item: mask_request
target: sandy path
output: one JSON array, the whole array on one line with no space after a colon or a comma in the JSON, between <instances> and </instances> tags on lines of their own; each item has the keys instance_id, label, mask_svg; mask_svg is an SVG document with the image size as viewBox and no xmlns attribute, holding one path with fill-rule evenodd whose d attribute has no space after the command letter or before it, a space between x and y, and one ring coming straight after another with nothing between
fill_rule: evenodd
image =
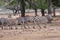
<instances>
[{"instance_id":1,"label":"sandy path","mask_svg":"<svg viewBox=\"0 0 60 40\"><path fill-rule=\"evenodd\" d=\"M60 38L60 32L57 30L51 30L49 31L50 30L46 31L32 31L34 32L30 31L26 31L28 32L24 31L24 32L19 30L9 30L7 31L5 30L1 32L0 35L0 40L59 40Z\"/></svg>"}]
</instances>

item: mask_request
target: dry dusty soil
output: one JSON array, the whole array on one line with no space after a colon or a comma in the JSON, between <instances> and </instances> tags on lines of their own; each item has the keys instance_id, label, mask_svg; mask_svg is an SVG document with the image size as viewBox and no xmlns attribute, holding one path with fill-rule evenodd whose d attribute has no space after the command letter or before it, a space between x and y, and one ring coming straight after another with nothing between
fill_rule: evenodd
<instances>
[{"instance_id":1,"label":"dry dusty soil","mask_svg":"<svg viewBox=\"0 0 60 40\"><path fill-rule=\"evenodd\" d=\"M51 24L47 24L43 25L45 24L40 24L41 26L41 28L38 28L38 27L34 29L33 28L29 29L20 29L14 30L16 29L10 30L1 30L0 28L0 40L60 40L60 17L58 16L59 17L54 17L54 18Z\"/></svg>"}]
</instances>

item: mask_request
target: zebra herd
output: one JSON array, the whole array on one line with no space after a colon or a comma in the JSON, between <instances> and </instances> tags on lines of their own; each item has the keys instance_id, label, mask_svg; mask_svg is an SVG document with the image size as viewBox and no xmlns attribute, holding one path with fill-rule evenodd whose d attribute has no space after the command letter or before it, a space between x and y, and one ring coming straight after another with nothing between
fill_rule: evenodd
<instances>
[{"instance_id":1,"label":"zebra herd","mask_svg":"<svg viewBox=\"0 0 60 40\"><path fill-rule=\"evenodd\" d=\"M10 28L8 29L12 29L13 26L15 26L17 30L18 25L22 26L22 27L27 28L28 26L29 29L29 26L33 25L33 28L35 28L35 25L39 26L41 29L40 24L47 24L49 21L47 16L38 16L34 17L33 15L33 17L29 17L29 15L27 18L27 16L25 17L20 17L15 19L9 18L0 18L0 26L3 30L3 27L7 26L8 27ZM27 26L27 27L26 27L26 26Z\"/></svg>"}]
</instances>

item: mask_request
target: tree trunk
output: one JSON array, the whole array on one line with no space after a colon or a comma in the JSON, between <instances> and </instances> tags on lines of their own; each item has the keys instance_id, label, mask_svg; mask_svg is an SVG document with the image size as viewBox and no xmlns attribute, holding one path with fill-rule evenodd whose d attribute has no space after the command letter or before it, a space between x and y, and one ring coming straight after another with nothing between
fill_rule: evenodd
<instances>
[{"instance_id":1,"label":"tree trunk","mask_svg":"<svg viewBox=\"0 0 60 40\"><path fill-rule=\"evenodd\" d=\"M46 9L41 9L41 12L42 16L45 16L45 12L43 11Z\"/></svg>"},{"instance_id":2,"label":"tree trunk","mask_svg":"<svg viewBox=\"0 0 60 40\"><path fill-rule=\"evenodd\" d=\"M52 7L51 0L47 0L48 2L48 15L47 20L48 18L48 23L51 23L52 19L52 10L51 12Z\"/></svg>"},{"instance_id":3,"label":"tree trunk","mask_svg":"<svg viewBox=\"0 0 60 40\"><path fill-rule=\"evenodd\" d=\"M29 8L31 9L32 4L31 6L32 0L29 0L28 4L29 2Z\"/></svg>"},{"instance_id":4,"label":"tree trunk","mask_svg":"<svg viewBox=\"0 0 60 40\"><path fill-rule=\"evenodd\" d=\"M55 8L53 8L53 16L55 17L56 16L55 12Z\"/></svg>"},{"instance_id":5,"label":"tree trunk","mask_svg":"<svg viewBox=\"0 0 60 40\"><path fill-rule=\"evenodd\" d=\"M21 0L21 17L25 17L25 0Z\"/></svg>"},{"instance_id":6,"label":"tree trunk","mask_svg":"<svg viewBox=\"0 0 60 40\"><path fill-rule=\"evenodd\" d=\"M51 0L48 0L48 15L51 14L52 14L51 7L52 9Z\"/></svg>"},{"instance_id":7,"label":"tree trunk","mask_svg":"<svg viewBox=\"0 0 60 40\"><path fill-rule=\"evenodd\" d=\"M37 9L35 7L34 11L35 9L35 16L37 16Z\"/></svg>"}]
</instances>

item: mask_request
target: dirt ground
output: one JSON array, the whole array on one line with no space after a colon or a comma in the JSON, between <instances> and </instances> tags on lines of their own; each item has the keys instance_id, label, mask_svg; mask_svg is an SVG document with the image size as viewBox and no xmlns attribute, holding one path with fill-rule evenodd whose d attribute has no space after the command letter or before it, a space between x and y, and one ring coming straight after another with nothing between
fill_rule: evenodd
<instances>
[{"instance_id":1,"label":"dirt ground","mask_svg":"<svg viewBox=\"0 0 60 40\"><path fill-rule=\"evenodd\" d=\"M32 29L23 29L11 30L1 30L0 28L0 40L60 40L60 16L56 16L58 17L54 17L52 23L50 24L45 24L45 25L41 24L42 29L41 27L41 29L37 27L36 29L30 28ZM0 17L3 17L5 15L1 15ZM5 17L7 17L6 14ZM17 15L17 17L18 17L18 16ZM46 26L46 29L45 27Z\"/></svg>"}]
</instances>

